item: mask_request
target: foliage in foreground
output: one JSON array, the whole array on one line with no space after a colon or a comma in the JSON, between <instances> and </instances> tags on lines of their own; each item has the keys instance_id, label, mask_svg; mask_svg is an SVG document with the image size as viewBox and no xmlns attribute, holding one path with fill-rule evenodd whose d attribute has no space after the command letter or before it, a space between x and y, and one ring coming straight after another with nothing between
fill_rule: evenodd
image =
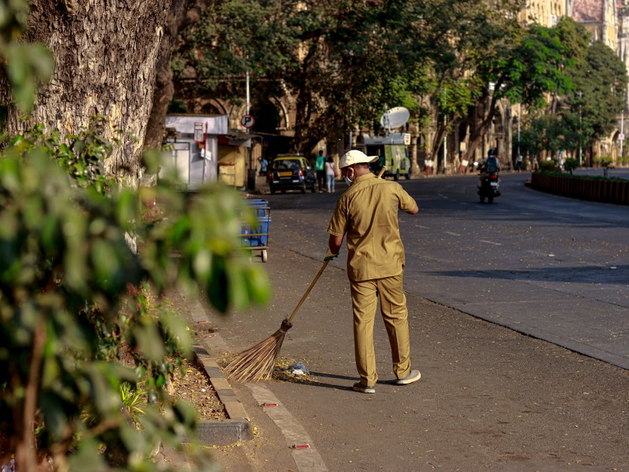
<instances>
[{"instance_id":1,"label":"foliage in foreground","mask_svg":"<svg viewBox=\"0 0 629 472\"><path fill-rule=\"evenodd\" d=\"M65 139L36 130L15 140L0 157L0 439L0 463L8 463L7 456L15 451L18 470L33 470L50 457L55 470L157 470L148 457L160 440L178 447L193 430L196 420L192 407L170 400L164 388L176 367L165 358L189 353L191 337L182 319L166 311L155 315L148 311L145 296L150 286L160 292L176 286L190 294L199 289L220 312L266 301L269 285L261 266L252 264L239 248L241 217L253 219L237 192L215 184L189 199L166 187L158 186L155 194L165 213L161 220L144 221L141 199L135 190L118 186L102 172L101 163L111 146L98 138L98 127ZM139 384L149 400L141 415L122 407ZM136 235L142 249L139 253L133 252L129 235Z\"/></svg>"}]
</instances>

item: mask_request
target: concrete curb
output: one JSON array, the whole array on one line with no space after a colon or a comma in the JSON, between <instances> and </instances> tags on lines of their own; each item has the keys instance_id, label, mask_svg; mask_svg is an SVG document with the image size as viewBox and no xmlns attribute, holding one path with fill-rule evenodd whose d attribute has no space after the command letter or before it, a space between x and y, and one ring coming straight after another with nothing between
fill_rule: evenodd
<instances>
[{"instance_id":1,"label":"concrete curb","mask_svg":"<svg viewBox=\"0 0 629 472\"><path fill-rule=\"evenodd\" d=\"M199 426L198 431L199 440L207 445L227 445L246 440L253 439L253 431L247 413L235 393L218 364L210 355L207 348L196 343L193 347L196 358L203 367L226 412L229 419L221 421L202 421Z\"/></svg>"},{"instance_id":2,"label":"concrete curb","mask_svg":"<svg viewBox=\"0 0 629 472\"><path fill-rule=\"evenodd\" d=\"M198 437L200 442L209 446L224 446L247 440L253 439L253 430L247 413L215 359L210 353L230 351L218 333L212 333L193 345L193 351L197 360L203 367L212 385L225 409L228 419L221 421L201 421L198 430ZM181 297L187 307L192 319L190 321L197 327L208 323L207 313L198 300L191 300Z\"/></svg>"}]
</instances>

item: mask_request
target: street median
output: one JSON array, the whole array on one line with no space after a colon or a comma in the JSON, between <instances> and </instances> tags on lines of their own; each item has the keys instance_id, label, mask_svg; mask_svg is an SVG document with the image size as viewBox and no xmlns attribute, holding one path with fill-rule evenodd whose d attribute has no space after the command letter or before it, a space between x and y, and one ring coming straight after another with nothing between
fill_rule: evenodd
<instances>
[{"instance_id":1,"label":"street median","mask_svg":"<svg viewBox=\"0 0 629 472\"><path fill-rule=\"evenodd\" d=\"M532 176L530 186L537 190L553 194L577 199L627 205L629 205L629 180L596 178L570 175L549 174L541 173L533 173Z\"/></svg>"}]
</instances>

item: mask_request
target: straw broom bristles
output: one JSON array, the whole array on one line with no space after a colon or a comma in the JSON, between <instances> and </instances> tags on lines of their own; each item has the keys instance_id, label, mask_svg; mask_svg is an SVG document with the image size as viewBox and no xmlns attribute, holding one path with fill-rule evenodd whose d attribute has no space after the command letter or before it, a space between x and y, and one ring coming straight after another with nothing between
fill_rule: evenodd
<instances>
[{"instance_id":1,"label":"straw broom bristles","mask_svg":"<svg viewBox=\"0 0 629 472\"><path fill-rule=\"evenodd\" d=\"M328 264L330 260L326 260L311 283L292 313L287 319L283 320L280 329L278 330L269 337L248 350L241 352L233 361L228 364L224 370L228 378L240 381L254 381L267 380L271 378L274 368L276 360L278 356L287 331L292 327L292 321L297 312L306 299Z\"/></svg>"},{"instance_id":2,"label":"straw broom bristles","mask_svg":"<svg viewBox=\"0 0 629 472\"><path fill-rule=\"evenodd\" d=\"M267 380L271 378L275 365L275 363L281 349L287 331L293 326L288 320L284 320L280 329L264 340L251 348L242 352L232 361L225 367L225 372L229 378L239 381L258 381Z\"/></svg>"}]
</instances>

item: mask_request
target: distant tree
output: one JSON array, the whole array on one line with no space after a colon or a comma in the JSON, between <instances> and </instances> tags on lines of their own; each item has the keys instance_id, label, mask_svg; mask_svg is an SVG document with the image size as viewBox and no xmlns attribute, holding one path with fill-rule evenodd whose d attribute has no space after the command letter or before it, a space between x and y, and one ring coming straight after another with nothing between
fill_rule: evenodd
<instances>
[{"instance_id":1,"label":"distant tree","mask_svg":"<svg viewBox=\"0 0 629 472\"><path fill-rule=\"evenodd\" d=\"M457 127L462 120L467 118L475 106L487 95L488 83L486 77L478 73L479 67L483 66L485 58L492 56L512 42L521 29L517 21L517 15L520 5L518 1L506 1L501 3L499 8L494 4L469 0L441 0L428 3L423 11L414 19L409 19L411 33L414 38L414 47L417 52L413 60L427 63L423 70L432 80L432 86L427 95L434 108L430 124L435 130L432 141L427 149L434 160L447 132Z\"/></svg>"},{"instance_id":2,"label":"distant tree","mask_svg":"<svg viewBox=\"0 0 629 472\"><path fill-rule=\"evenodd\" d=\"M206 9L213 4L215 0L178 0L172 2L170 12L165 18L164 32L156 65L156 74L152 100L152 106L147 127L144 143L144 149L157 149L161 147L164 136L165 115L174 95L174 76L171 64L171 57L179 42L179 32L198 22Z\"/></svg>"},{"instance_id":3,"label":"distant tree","mask_svg":"<svg viewBox=\"0 0 629 472\"><path fill-rule=\"evenodd\" d=\"M625 105L625 95L627 84L627 72L623 62L618 57L609 47L600 42L595 42L587 49L587 53L583 60L573 66L568 68L566 72L572 83L571 89L565 96L566 107L559 111L570 125L573 132L581 136L582 145L585 146L610 133L617 124L617 117Z\"/></svg>"},{"instance_id":4,"label":"distant tree","mask_svg":"<svg viewBox=\"0 0 629 472\"><path fill-rule=\"evenodd\" d=\"M557 30L533 24L513 41L502 44L495 54L486 58L478 69L478 73L488 83L494 84L493 91L488 90L482 100L489 102L484 115L473 131L465 156L471 156L487 131L494 118L498 101L505 98L514 103L519 103L530 108L542 108L547 104L546 99L549 94L561 94L570 88L570 82L563 70L574 61L572 51L562 43Z\"/></svg>"},{"instance_id":5,"label":"distant tree","mask_svg":"<svg viewBox=\"0 0 629 472\"><path fill-rule=\"evenodd\" d=\"M569 158L565 160L564 165L564 169L570 173L572 175L574 170L578 169L579 164L578 159L574 158Z\"/></svg>"}]
</instances>

